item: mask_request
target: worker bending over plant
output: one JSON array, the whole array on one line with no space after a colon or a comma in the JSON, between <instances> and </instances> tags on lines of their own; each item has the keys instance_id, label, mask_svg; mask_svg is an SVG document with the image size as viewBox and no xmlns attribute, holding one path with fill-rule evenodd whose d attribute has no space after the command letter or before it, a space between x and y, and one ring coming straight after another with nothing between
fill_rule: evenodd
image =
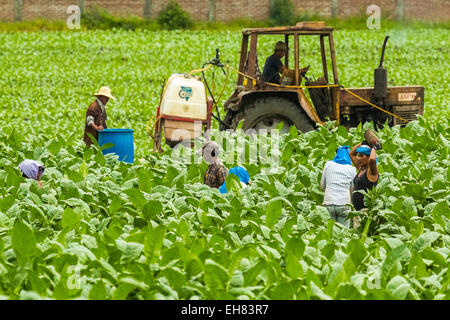
<instances>
[{"instance_id":1,"label":"worker bending over plant","mask_svg":"<svg viewBox=\"0 0 450 320\"><path fill-rule=\"evenodd\" d=\"M107 87L101 87L99 92L95 93L96 99L88 108L86 112L86 119L84 133L84 140L85 144L89 146L93 143L87 133L91 134L98 142L98 132L107 128L106 122L107 118L106 109L105 107L108 102L110 98L114 100L116 99L111 95L111 89Z\"/></svg>"},{"instance_id":2,"label":"worker bending over plant","mask_svg":"<svg viewBox=\"0 0 450 320\"><path fill-rule=\"evenodd\" d=\"M18 166L24 178L32 179L36 181L37 181L39 187L42 187L42 183L40 180L41 176L44 174L45 168L43 165L36 161L35 160L25 159L25 160L21 162Z\"/></svg>"},{"instance_id":3,"label":"worker bending over plant","mask_svg":"<svg viewBox=\"0 0 450 320\"><path fill-rule=\"evenodd\" d=\"M241 167L234 167L229 170L228 174L233 174L238 177L239 180L241 185L241 188L244 188L251 184L250 177L248 172L245 168ZM219 192L223 194L228 192L225 182L219 187Z\"/></svg>"},{"instance_id":4,"label":"worker bending over plant","mask_svg":"<svg viewBox=\"0 0 450 320\"><path fill-rule=\"evenodd\" d=\"M225 181L228 171L222 162L218 157L220 152L220 148L218 144L212 141L207 141L202 148L202 154L203 158L209 165L206 171L204 178L204 184L205 184L212 188L219 188Z\"/></svg>"}]
</instances>

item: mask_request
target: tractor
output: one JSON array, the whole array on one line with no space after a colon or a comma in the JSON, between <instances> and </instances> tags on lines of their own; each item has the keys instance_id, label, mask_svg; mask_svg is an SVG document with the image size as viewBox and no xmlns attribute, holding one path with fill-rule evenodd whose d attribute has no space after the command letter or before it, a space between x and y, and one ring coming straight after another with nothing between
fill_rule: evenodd
<instances>
[{"instance_id":1,"label":"tractor","mask_svg":"<svg viewBox=\"0 0 450 320\"><path fill-rule=\"evenodd\" d=\"M328 120L334 120L348 128L357 126L360 122L373 121L375 125L384 125L387 121L389 125L404 125L408 122L417 119L417 114L423 115L424 99L424 86L403 86L387 87L387 71L382 66L387 38L384 43L379 67L375 71L374 87L354 88L342 88L339 84L337 65L333 37L333 28L326 25L322 22L300 22L296 26L284 27L243 29L238 79L236 89L230 98L224 104L226 115L220 128L225 129L230 128L234 130L240 121L244 121L242 130L256 129L255 130L276 128L279 122L284 122L284 127L294 125L303 132L315 129L316 123L322 123ZM284 41L287 47L284 66L289 69L289 58L292 53L294 58L293 73L294 77L292 86L287 85L275 86L266 83L261 79L259 67L257 61L257 49L258 39L265 35L279 35ZM309 67L300 69L300 36L317 37L320 42L320 51L322 63L323 75L314 81L306 77ZM302 88L298 88L305 77L305 85L311 98L311 103ZM328 59L331 59L331 71L328 70ZM365 100L371 103L381 108L379 109L368 104ZM246 79L245 74L256 80ZM330 75L332 86L326 86L330 84Z\"/></svg>"},{"instance_id":2,"label":"tractor","mask_svg":"<svg viewBox=\"0 0 450 320\"><path fill-rule=\"evenodd\" d=\"M157 110L154 138L156 148L161 151L161 139L163 131L167 143L172 147L181 141L194 139L199 136L204 129L210 128L212 118L218 120L220 130L236 129L241 121L243 131L254 130L258 131L276 129L283 121L282 132L287 132L292 125L302 132L314 130L317 124L322 124L330 120L348 128L356 126L360 123L373 121L375 126L392 125L405 125L409 122L417 119L417 115L423 115L424 103L424 86L387 86L387 70L383 68L384 54L388 37L384 40L380 62L374 76L374 87L346 88L339 84L336 56L333 39L333 28L322 22L299 22L297 26L243 29L239 66L236 89L229 99L224 103L225 117L221 119L218 105L208 85L204 71L212 66L223 68L225 66L220 60L218 48L215 58L204 64L202 69L194 70L189 74L174 74L163 87L160 104ZM265 35L280 36L286 46L284 65L288 72L282 76L280 85L263 81L258 63L257 47L258 39ZM300 36L316 37L320 42L320 57L322 64L321 76L314 80L307 76L310 67L300 68ZM193 71L202 71L203 78L192 75ZM294 62L294 66L289 69L289 58Z\"/></svg>"}]
</instances>

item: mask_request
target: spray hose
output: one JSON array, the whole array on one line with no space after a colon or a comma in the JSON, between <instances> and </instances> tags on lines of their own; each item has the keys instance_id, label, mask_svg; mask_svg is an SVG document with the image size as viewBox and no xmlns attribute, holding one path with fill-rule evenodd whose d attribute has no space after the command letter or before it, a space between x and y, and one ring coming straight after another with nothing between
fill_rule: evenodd
<instances>
[{"instance_id":1,"label":"spray hose","mask_svg":"<svg viewBox=\"0 0 450 320\"><path fill-rule=\"evenodd\" d=\"M151 130L150 128L150 124L153 120L155 117L156 116L151 117L147 123L146 128L146 130L149 136L154 140L155 138L153 134L154 129L158 122L161 118L161 115L159 115L156 120L151 127Z\"/></svg>"}]
</instances>

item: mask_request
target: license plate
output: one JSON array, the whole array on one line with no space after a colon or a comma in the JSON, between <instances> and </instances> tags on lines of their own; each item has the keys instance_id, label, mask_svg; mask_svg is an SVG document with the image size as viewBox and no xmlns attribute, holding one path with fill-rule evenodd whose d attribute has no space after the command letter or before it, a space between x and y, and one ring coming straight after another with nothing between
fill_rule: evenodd
<instances>
[{"instance_id":1,"label":"license plate","mask_svg":"<svg viewBox=\"0 0 450 320\"><path fill-rule=\"evenodd\" d=\"M417 93L399 93L398 96L398 100L401 101L414 101L417 95Z\"/></svg>"}]
</instances>

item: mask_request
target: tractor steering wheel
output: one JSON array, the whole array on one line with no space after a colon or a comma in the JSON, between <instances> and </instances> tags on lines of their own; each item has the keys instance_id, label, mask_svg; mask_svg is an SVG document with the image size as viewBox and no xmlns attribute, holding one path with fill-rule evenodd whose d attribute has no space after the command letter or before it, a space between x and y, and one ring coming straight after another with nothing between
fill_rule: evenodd
<instances>
[{"instance_id":1,"label":"tractor steering wheel","mask_svg":"<svg viewBox=\"0 0 450 320\"><path fill-rule=\"evenodd\" d=\"M309 71L310 65L308 65L305 69L304 67L305 70L304 71L300 73L302 77L305 77L306 73Z\"/></svg>"}]
</instances>

